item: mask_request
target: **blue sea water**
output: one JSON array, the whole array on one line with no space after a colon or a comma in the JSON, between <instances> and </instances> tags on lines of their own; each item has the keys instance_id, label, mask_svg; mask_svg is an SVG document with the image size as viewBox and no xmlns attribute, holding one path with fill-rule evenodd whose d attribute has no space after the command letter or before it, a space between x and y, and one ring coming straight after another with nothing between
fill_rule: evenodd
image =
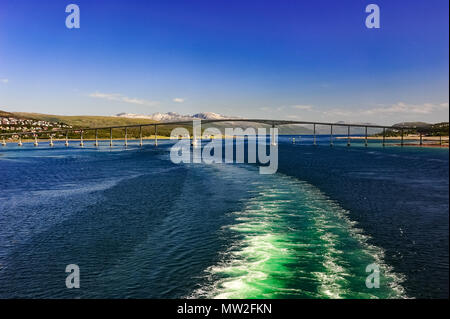
<instances>
[{"instance_id":1,"label":"blue sea water","mask_svg":"<svg viewBox=\"0 0 450 319\"><path fill-rule=\"evenodd\" d=\"M334 140L334 147L328 147L329 136L320 137L318 146L311 146L311 137L303 137L293 144L290 137L281 136L279 146L279 169L276 175L260 175L255 164L173 164L169 158L170 141L160 141L158 148L149 143L141 149L134 143L126 149L118 145L111 149L105 144L98 149L91 147L66 149L60 142L53 148L40 147L36 149L27 144L22 148L10 145L0 151L0 298L325 298L448 298L448 232L449 194L448 149L383 146L371 141L366 149L360 142L347 149L344 141ZM80 266L81 289L67 289L65 268L69 263ZM380 266L380 288L366 288L366 267L372 264Z\"/></svg>"}]
</instances>

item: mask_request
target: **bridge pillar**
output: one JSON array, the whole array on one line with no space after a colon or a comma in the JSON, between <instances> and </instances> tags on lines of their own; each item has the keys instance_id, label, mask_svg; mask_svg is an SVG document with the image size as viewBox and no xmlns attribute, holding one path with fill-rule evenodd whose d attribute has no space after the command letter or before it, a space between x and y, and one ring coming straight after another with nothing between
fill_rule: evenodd
<instances>
[{"instance_id":1,"label":"bridge pillar","mask_svg":"<svg viewBox=\"0 0 450 319\"><path fill-rule=\"evenodd\" d=\"M23 146L22 139L22 138L20 135L19 138L18 146L21 147Z\"/></svg>"},{"instance_id":2,"label":"bridge pillar","mask_svg":"<svg viewBox=\"0 0 450 319\"><path fill-rule=\"evenodd\" d=\"M83 135L83 131L80 131L80 146L83 147L84 147Z\"/></svg>"},{"instance_id":3,"label":"bridge pillar","mask_svg":"<svg viewBox=\"0 0 450 319\"><path fill-rule=\"evenodd\" d=\"M198 140L196 136L193 136L192 142L192 146L194 147L198 147Z\"/></svg>"},{"instance_id":4,"label":"bridge pillar","mask_svg":"<svg viewBox=\"0 0 450 319\"><path fill-rule=\"evenodd\" d=\"M348 126L347 129L348 133L347 146L348 147L352 146L351 145L350 132L350 126Z\"/></svg>"},{"instance_id":5,"label":"bridge pillar","mask_svg":"<svg viewBox=\"0 0 450 319\"><path fill-rule=\"evenodd\" d=\"M365 147L368 147L368 128L366 125L365 130Z\"/></svg>"},{"instance_id":6,"label":"bridge pillar","mask_svg":"<svg viewBox=\"0 0 450 319\"><path fill-rule=\"evenodd\" d=\"M313 145L316 146L317 146L316 133L316 124L313 124Z\"/></svg>"},{"instance_id":7,"label":"bridge pillar","mask_svg":"<svg viewBox=\"0 0 450 319\"><path fill-rule=\"evenodd\" d=\"M443 143L442 142L442 133L440 133L439 138L439 142L441 147Z\"/></svg>"},{"instance_id":8,"label":"bridge pillar","mask_svg":"<svg viewBox=\"0 0 450 319\"><path fill-rule=\"evenodd\" d=\"M35 135L35 139L34 146L37 147L38 147L39 144L38 143L37 135Z\"/></svg>"},{"instance_id":9,"label":"bridge pillar","mask_svg":"<svg viewBox=\"0 0 450 319\"><path fill-rule=\"evenodd\" d=\"M199 142L198 140L200 135L200 140L201 138L202 133L201 130L201 124L200 120L197 120L193 122L192 133L192 141L191 143L193 148L198 148L199 146ZM200 157L201 154L195 154Z\"/></svg>"},{"instance_id":10,"label":"bridge pillar","mask_svg":"<svg viewBox=\"0 0 450 319\"><path fill-rule=\"evenodd\" d=\"M110 128L110 147L114 146L113 145L113 135L112 128Z\"/></svg>"},{"instance_id":11,"label":"bridge pillar","mask_svg":"<svg viewBox=\"0 0 450 319\"><path fill-rule=\"evenodd\" d=\"M402 127L401 132L401 145L403 148L404 144L404 131Z\"/></svg>"},{"instance_id":12,"label":"bridge pillar","mask_svg":"<svg viewBox=\"0 0 450 319\"><path fill-rule=\"evenodd\" d=\"M67 131L66 130L66 135L65 146L68 147L69 145L69 140L68 136L69 132Z\"/></svg>"},{"instance_id":13,"label":"bridge pillar","mask_svg":"<svg viewBox=\"0 0 450 319\"><path fill-rule=\"evenodd\" d=\"M4 136L2 139L2 146L6 146L6 144L7 146L6 141Z\"/></svg>"},{"instance_id":14,"label":"bridge pillar","mask_svg":"<svg viewBox=\"0 0 450 319\"><path fill-rule=\"evenodd\" d=\"M125 127L125 141L124 146L127 147L128 145L128 129L129 128Z\"/></svg>"},{"instance_id":15,"label":"bridge pillar","mask_svg":"<svg viewBox=\"0 0 450 319\"><path fill-rule=\"evenodd\" d=\"M420 146L423 146L423 136L421 132L420 135Z\"/></svg>"},{"instance_id":16,"label":"bridge pillar","mask_svg":"<svg viewBox=\"0 0 450 319\"><path fill-rule=\"evenodd\" d=\"M386 135L386 128L383 128L383 139L382 146L385 147Z\"/></svg>"},{"instance_id":17,"label":"bridge pillar","mask_svg":"<svg viewBox=\"0 0 450 319\"><path fill-rule=\"evenodd\" d=\"M98 129L96 129L95 132L95 141L94 146L97 147L99 146L98 137Z\"/></svg>"},{"instance_id":18,"label":"bridge pillar","mask_svg":"<svg viewBox=\"0 0 450 319\"><path fill-rule=\"evenodd\" d=\"M157 146L158 146L157 131L157 125L155 125L154 128L155 137L154 141L154 145Z\"/></svg>"},{"instance_id":19,"label":"bridge pillar","mask_svg":"<svg viewBox=\"0 0 450 319\"><path fill-rule=\"evenodd\" d=\"M49 142L50 147L53 147L54 145L53 141L53 137L54 136L50 135L50 144Z\"/></svg>"},{"instance_id":20,"label":"bridge pillar","mask_svg":"<svg viewBox=\"0 0 450 319\"><path fill-rule=\"evenodd\" d=\"M333 144L333 125L330 125L330 145L332 148Z\"/></svg>"},{"instance_id":21,"label":"bridge pillar","mask_svg":"<svg viewBox=\"0 0 450 319\"><path fill-rule=\"evenodd\" d=\"M271 146L275 146L277 145L276 136L276 129L275 124L272 125L271 136Z\"/></svg>"},{"instance_id":22,"label":"bridge pillar","mask_svg":"<svg viewBox=\"0 0 450 319\"><path fill-rule=\"evenodd\" d=\"M143 145L142 129L142 127L141 125L139 129L140 133L140 147L144 146Z\"/></svg>"}]
</instances>

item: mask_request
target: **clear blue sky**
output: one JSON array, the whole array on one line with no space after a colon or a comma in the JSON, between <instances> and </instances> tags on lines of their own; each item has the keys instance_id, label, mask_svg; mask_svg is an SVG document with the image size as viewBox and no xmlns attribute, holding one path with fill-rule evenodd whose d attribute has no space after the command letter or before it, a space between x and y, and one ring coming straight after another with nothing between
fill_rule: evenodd
<instances>
[{"instance_id":1,"label":"clear blue sky","mask_svg":"<svg viewBox=\"0 0 450 319\"><path fill-rule=\"evenodd\" d=\"M210 111L234 116L289 119L374 122L384 124L408 120L442 121L448 119L449 81L449 0L343 0L339 1L229 0L160 0L69 0L0 0L0 110L62 114L111 115L121 112L145 114L172 111L183 113ZM377 3L381 10L381 29L365 28L365 6L371 3ZM81 29L67 29L65 7L71 3L79 5L81 12Z\"/></svg>"}]
</instances>

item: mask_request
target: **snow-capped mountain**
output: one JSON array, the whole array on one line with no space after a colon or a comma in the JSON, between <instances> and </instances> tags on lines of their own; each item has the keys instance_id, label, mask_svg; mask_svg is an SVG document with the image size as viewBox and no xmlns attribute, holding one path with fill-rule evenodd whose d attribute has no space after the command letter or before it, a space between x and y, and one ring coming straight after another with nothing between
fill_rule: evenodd
<instances>
[{"instance_id":1,"label":"snow-capped mountain","mask_svg":"<svg viewBox=\"0 0 450 319\"><path fill-rule=\"evenodd\" d=\"M154 113L150 115L144 115L129 113L122 113L115 115L118 117L130 118L147 119L158 121L185 121L196 119L208 120L217 119L232 119L237 117L230 117L210 112L204 112L191 115L182 115L178 113L172 112L163 113L157 112L159 113Z\"/></svg>"}]
</instances>

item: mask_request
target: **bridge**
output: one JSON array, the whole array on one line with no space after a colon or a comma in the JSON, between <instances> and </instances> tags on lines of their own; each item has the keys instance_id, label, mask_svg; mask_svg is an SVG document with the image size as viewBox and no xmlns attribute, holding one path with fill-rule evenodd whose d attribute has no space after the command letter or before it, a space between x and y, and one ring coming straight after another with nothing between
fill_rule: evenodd
<instances>
[{"instance_id":1,"label":"bridge","mask_svg":"<svg viewBox=\"0 0 450 319\"><path fill-rule=\"evenodd\" d=\"M124 130L125 147L128 145L128 128L139 128L139 136L140 146L143 146L143 136L142 132L145 127L154 127L154 144L158 145L157 131L158 133L158 127L170 125L189 126L193 125L193 121L175 121L171 122L161 122L146 124L137 124L118 126L79 128L63 129L47 131L30 131L7 133L0 134L3 147L7 146L6 138L17 137L19 146L23 146L22 140L26 137L34 137L34 146L39 146L38 141L39 135L46 135L50 136L50 146L54 146L53 135L62 133L66 135L65 142L65 146L69 147L69 133L80 133L80 146L84 146L83 133L90 131L95 131L95 139L94 146L99 147L98 131L103 130L109 130L110 134L110 146L113 147L113 129L119 129ZM400 145L404 147L404 130L410 130L417 129L417 127L399 126L387 126L377 125L355 124L319 122L302 121L280 120L258 119L221 119L201 120L201 124L210 124L222 122L242 122L263 124L271 126L273 128L284 125L313 125L313 144L317 146L317 126L328 126L330 129L330 145L333 146L333 129L336 127L343 127L347 128L347 146L351 146L351 128L365 128L364 143L368 146L368 128L382 129L382 146L386 145L386 129L401 131L400 141ZM420 145L423 145L423 133L420 133ZM440 136L439 144L442 145L442 136Z\"/></svg>"}]
</instances>

